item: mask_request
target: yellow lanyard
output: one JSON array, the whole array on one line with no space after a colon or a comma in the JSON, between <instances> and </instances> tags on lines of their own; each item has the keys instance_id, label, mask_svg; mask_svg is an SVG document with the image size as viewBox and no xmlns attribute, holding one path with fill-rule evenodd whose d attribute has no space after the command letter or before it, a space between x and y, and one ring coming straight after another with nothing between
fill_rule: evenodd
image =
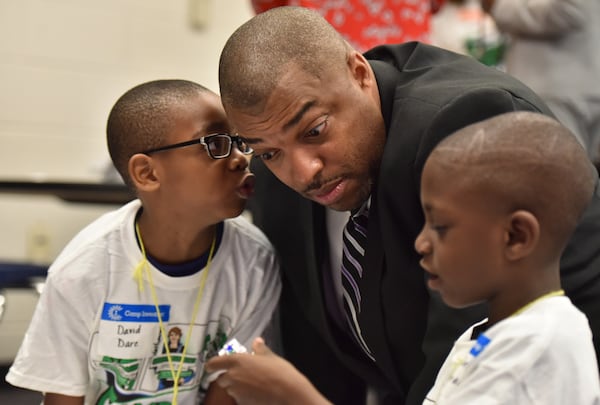
<instances>
[{"instance_id":1,"label":"yellow lanyard","mask_svg":"<svg viewBox=\"0 0 600 405\"><path fill-rule=\"evenodd\" d=\"M157 297L148 263L146 252L140 232L138 223L136 221L135 225L136 235L138 239L142 253L142 258L134 270L133 278L137 281L139 291L143 293L143 277L144 269L147 276L159 323L160 332L166 352L169 366L173 380L173 396L172 405L177 405L177 398L179 385L179 381L193 326L199 307L205 284L210 267L216 243L216 233L213 238L205 270L202 275L199 289L194 306L192 315L189 326L187 331L183 349L178 367L176 373L174 368L171 353L169 348L168 339L160 311Z\"/></svg>"},{"instance_id":2,"label":"yellow lanyard","mask_svg":"<svg viewBox=\"0 0 600 405\"><path fill-rule=\"evenodd\" d=\"M473 347L467 356L462 356L454 360L451 364L451 368L449 374L450 376L448 380L451 381L458 382L464 374L465 368L472 359L477 356L482 349L489 343L489 339L482 332L477 340L476 346L480 347L477 353L473 353ZM547 298L565 295L564 290L560 289L560 290L551 291L539 297L525 305L513 313L511 316L515 316L523 312L538 302Z\"/></svg>"},{"instance_id":3,"label":"yellow lanyard","mask_svg":"<svg viewBox=\"0 0 600 405\"><path fill-rule=\"evenodd\" d=\"M561 296L565 295L565 293L563 289L559 289L561 290L557 290L549 292L541 296L527 304L522 307L513 313L511 316L515 316L522 313L536 303L547 298L553 297L556 296Z\"/></svg>"}]
</instances>

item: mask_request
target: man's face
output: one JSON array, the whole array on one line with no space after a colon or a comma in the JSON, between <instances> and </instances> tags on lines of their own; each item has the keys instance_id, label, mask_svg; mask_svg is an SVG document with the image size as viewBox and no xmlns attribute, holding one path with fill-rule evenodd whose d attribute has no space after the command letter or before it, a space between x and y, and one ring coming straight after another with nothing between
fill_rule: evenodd
<instances>
[{"instance_id":1,"label":"man's face","mask_svg":"<svg viewBox=\"0 0 600 405\"><path fill-rule=\"evenodd\" d=\"M358 58L353 62L365 64L357 74L351 64L342 72L329 72L318 78L303 71L295 65L286 70L266 102L264 110L256 115L233 109L227 111L234 128L255 150L255 158L261 159L279 180L306 198L333 209L342 211L357 208L367 199L371 192L371 186L377 173L385 141L385 130L375 80L365 60ZM358 75L370 74L366 80Z\"/></svg>"}]
</instances>

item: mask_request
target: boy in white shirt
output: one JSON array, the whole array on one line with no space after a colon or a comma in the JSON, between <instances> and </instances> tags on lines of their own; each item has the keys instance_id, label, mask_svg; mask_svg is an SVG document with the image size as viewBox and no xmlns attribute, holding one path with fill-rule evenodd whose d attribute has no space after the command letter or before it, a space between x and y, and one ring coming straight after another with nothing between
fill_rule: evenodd
<instances>
[{"instance_id":1,"label":"boy in white shirt","mask_svg":"<svg viewBox=\"0 0 600 405\"><path fill-rule=\"evenodd\" d=\"M110 112L107 127L107 141L113 163L127 185L135 190L138 198L117 210L102 216L77 234L50 267L46 284L23 344L6 378L13 385L45 393L44 404L117 404L122 403L225 404L234 402L204 369L204 363L233 337L246 346L257 336L269 333L280 291L278 263L272 246L261 232L240 215L253 190L254 177L249 170L251 148L231 131L218 95L195 83L183 80L157 80L134 87L121 96Z\"/></svg>"},{"instance_id":2,"label":"boy in white shirt","mask_svg":"<svg viewBox=\"0 0 600 405\"><path fill-rule=\"evenodd\" d=\"M446 305L458 308L486 301L489 308L487 320L473 326L458 339L438 374L434 385L423 404L575 404L588 405L600 403L600 378L588 320L572 303L561 288L559 266L561 254L596 188L597 172L574 136L555 120L539 114L520 112L504 114L467 127L440 142L425 164L421 185L421 200L426 222L415 243L416 250L423 256L421 264L428 273L428 287L439 292Z\"/></svg>"}]
</instances>

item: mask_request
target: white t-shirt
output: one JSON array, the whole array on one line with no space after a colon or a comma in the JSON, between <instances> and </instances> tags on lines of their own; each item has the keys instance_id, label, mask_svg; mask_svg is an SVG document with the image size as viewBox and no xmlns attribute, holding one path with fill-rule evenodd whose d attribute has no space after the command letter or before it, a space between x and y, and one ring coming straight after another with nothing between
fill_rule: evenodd
<instances>
[{"instance_id":1,"label":"white t-shirt","mask_svg":"<svg viewBox=\"0 0 600 405\"><path fill-rule=\"evenodd\" d=\"M454 405L528 404L559 405L571 404L584 405L600 404L600 381L597 362L588 321L585 315L576 308L567 297L561 296L540 300L519 315L507 318L488 329L477 340L471 340L473 326L458 339L439 372L433 388L429 392L423 404Z\"/></svg>"},{"instance_id":2,"label":"white t-shirt","mask_svg":"<svg viewBox=\"0 0 600 405\"><path fill-rule=\"evenodd\" d=\"M82 230L66 247L49 269L47 281L23 343L6 379L11 384L32 390L86 397L85 404L131 403L140 404L171 403L173 380L159 325L155 302L146 276L142 292L133 276L134 269L143 258L136 241L134 221L141 202L136 200L119 209L104 215ZM271 321L278 302L281 287L277 260L273 248L261 231L242 217L225 221L221 243L212 260L180 374L178 404L195 404L201 401L210 379L204 371L203 364L233 337L248 348L253 338L262 334ZM170 277L149 265L165 333L172 332L171 353L173 368L178 369L204 269L190 276Z\"/></svg>"}]
</instances>

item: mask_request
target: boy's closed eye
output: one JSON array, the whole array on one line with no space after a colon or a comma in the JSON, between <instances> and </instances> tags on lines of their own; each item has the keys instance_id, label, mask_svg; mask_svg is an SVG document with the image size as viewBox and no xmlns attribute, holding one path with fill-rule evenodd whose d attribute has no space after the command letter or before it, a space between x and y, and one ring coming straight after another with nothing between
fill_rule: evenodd
<instances>
[{"instance_id":1,"label":"boy's closed eye","mask_svg":"<svg viewBox=\"0 0 600 405\"><path fill-rule=\"evenodd\" d=\"M432 225L432 229L440 236L444 236L446 233L448 229L448 226L446 225Z\"/></svg>"},{"instance_id":2,"label":"boy's closed eye","mask_svg":"<svg viewBox=\"0 0 600 405\"><path fill-rule=\"evenodd\" d=\"M444 236L448 230L449 226L446 224L441 223L437 222L430 222L428 221L427 225L429 229L430 229L436 234L440 237Z\"/></svg>"}]
</instances>

